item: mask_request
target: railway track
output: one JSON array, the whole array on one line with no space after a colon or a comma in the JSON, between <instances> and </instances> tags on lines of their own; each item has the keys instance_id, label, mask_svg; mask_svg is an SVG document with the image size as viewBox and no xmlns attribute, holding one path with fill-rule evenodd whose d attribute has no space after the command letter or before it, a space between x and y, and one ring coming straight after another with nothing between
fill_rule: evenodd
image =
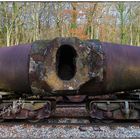
<instances>
[{"instance_id":1,"label":"railway track","mask_svg":"<svg viewBox=\"0 0 140 140\"><path fill-rule=\"evenodd\" d=\"M28 122L30 121L23 119L25 120L16 119L18 120L5 120L4 122L0 123L0 138L140 138L140 123L137 121L112 121L108 120L104 121L102 120L92 119L89 117L84 105L80 104L82 105L76 106L74 105L73 107L69 105L58 105L55 112L50 118L37 122Z\"/></svg>"}]
</instances>

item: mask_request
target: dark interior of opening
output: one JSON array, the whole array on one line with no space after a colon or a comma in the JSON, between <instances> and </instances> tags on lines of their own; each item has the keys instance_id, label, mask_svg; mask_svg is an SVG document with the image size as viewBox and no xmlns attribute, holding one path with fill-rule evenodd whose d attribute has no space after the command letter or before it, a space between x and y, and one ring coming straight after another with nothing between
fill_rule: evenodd
<instances>
[{"instance_id":1,"label":"dark interior of opening","mask_svg":"<svg viewBox=\"0 0 140 140\"><path fill-rule=\"evenodd\" d=\"M69 80L73 78L76 72L76 57L77 55L75 50L72 46L68 45L62 45L58 50L56 56L56 67L57 73L60 79L65 80Z\"/></svg>"}]
</instances>

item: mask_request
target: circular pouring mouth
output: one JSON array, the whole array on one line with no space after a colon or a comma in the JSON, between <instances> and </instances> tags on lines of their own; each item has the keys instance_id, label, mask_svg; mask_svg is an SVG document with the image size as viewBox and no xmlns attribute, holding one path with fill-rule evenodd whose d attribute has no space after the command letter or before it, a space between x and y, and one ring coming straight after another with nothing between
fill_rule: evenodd
<instances>
[{"instance_id":1,"label":"circular pouring mouth","mask_svg":"<svg viewBox=\"0 0 140 140\"><path fill-rule=\"evenodd\" d=\"M57 51L56 56L56 68L57 76L62 80L70 80L75 76L76 72L76 59L77 55L76 51L73 46L69 45L65 44L67 45L61 45Z\"/></svg>"}]
</instances>

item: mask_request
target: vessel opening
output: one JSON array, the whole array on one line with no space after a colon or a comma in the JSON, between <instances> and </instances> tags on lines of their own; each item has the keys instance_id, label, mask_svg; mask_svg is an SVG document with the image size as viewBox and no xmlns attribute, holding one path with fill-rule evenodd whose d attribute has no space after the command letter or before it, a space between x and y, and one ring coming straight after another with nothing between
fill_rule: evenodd
<instances>
[{"instance_id":1,"label":"vessel opening","mask_svg":"<svg viewBox=\"0 0 140 140\"><path fill-rule=\"evenodd\" d=\"M63 45L57 50L56 59L56 69L58 77L62 80L69 80L73 78L76 72L76 59L77 55L76 51L72 46L68 45Z\"/></svg>"}]
</instances>

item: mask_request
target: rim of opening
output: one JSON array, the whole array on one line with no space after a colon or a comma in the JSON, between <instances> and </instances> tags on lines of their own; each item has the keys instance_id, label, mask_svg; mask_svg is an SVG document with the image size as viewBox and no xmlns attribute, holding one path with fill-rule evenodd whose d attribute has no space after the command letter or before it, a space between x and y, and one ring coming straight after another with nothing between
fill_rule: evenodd
<instances>
[{"instance_id":1,"label":"rim of opening","mask_svg":"<svg viewBox=\"0 0 140 140\"><path fill-rule=\"evenodd\" d=\"M58 77L62 80L67 80L67 81L72 79L75 76L76 72L76 61L77 53L74 47L70 45L66 44L62 45L58 48L58 49L56 53L56 72Z\"/></svg>"}]
</instances>

